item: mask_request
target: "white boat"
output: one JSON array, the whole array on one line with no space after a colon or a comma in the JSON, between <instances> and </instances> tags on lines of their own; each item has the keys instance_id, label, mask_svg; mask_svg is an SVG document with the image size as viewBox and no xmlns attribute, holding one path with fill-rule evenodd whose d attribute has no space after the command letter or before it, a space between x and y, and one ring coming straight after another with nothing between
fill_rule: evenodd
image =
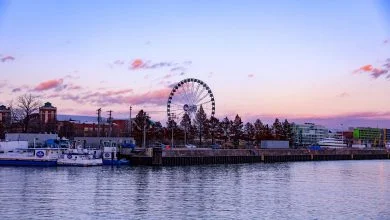
<instances>
[{"instance_id":1,"label":"white boat","mask_svg":"<svg viewBox=\"0 0 390 220\"><path fill-rule=\"evenodd\" d=\"M346 148L347 146L342 139L338 139L329 137L319 141L318 144L320 147L325 148Z\"/></svg>"},{"instance_id":2,"label":"white boat","mask_svg":"<svg viewBox=\"0 0 390 220\"><path fill-rule=\"evenodd\" d=\"M103 162L101 158L97 158L87 150L86 149L82 150L78 149L72 149L74 150L69 150L63 154L58 157L57 164L60 166L100 166L104 163Z\"/></svg>"},{"instance_id":3,"label":"white boat","mask_svg":"<svg viewBox=\"0 0 390 220\"><path fill-rule=\"evenodd\" d=\"M57 160L58 156L66 149L58 148L28 148L28 141L8 141L6 142L0 142L0 165L23 166L57 166Z\"/></svg>"},{"instance_id":4,"label":"white boat","mask_svg":"<svg viewBox=\"0 0 390 220\"><path fill-rule=\"evenodd\" d=\"M118 149L116 143L112 142L103 142L103 147L104 145L102 158L103 160L103 165L128 165L129 163L129 161L123 158L121 159L118 158Z\"/></svg>"}]
</instances>

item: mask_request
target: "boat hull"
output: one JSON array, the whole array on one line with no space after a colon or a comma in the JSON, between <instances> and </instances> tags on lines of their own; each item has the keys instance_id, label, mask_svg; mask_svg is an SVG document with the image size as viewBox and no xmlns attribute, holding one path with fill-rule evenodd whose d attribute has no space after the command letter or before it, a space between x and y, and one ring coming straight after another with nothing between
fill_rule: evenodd
<instances>
[{"instance_id":1,"label":"boat hull","mask_svg":"<svg viewBox=\"0 0 390 220\"><path fill-rule=\"evenodd\" d=\"M78 166L82 167L95 166L102 166L103 164L102 160L95 159L94 161L90 160L86 161L64 161L58 160L57 163L58 166Z\"/></svg>"},{"instance_id":2,"label":"boat hull","mask_svg":"<svg viewBox=\"0 0 390 220\"><path fill-rule=\"evenodd\" d=\"M129 165L129 161L125 160L115 160L105 159L107 160L103 160L103 165Z\"/></svg>"},{"instance_id":3,"label":"boat hull","mask_svg":"<svg viewBox=\"0 0 390 220\"><path fill-rule=\"evenodd\" d=\"M55 166L57 165L57 161L55 160L31 160L5 159L0 159L0 166L45 166L43 167Z\"/></svg>"}]
</instances>

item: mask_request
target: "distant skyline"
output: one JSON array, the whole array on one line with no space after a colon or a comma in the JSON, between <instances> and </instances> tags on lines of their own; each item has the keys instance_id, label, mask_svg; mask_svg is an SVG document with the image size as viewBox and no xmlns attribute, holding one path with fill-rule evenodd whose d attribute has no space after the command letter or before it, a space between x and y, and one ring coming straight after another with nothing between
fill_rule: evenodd
<instances>
[{"instance_id":1,"label":"distant skyline","mask_svg":"<svg viewBox=\"0 0 390 220\"><path fill-rule=\"evenodd\" d=\"M141 109L148 111L159 111L150 114L156 120L166 121L166 103L172 84L189 77L202 79L211 87L216 99L216 116L220 118L227 116L231 118L238 114L246 121L252 121L257 118L269 123L276 117L297 122L315 122L333 128L357 126L390 127L390 24L390 3L386 1L347 0L343 1L210 1L86 1L16 1L0 0L0 104L7 104L21 94L30 93L40 96L43 102L49 101L58 107L59 114L95 115L96 109L113 110L116 118L127 118L129 105L133 106L133 115Z\"/></svg>"}]
</instances>

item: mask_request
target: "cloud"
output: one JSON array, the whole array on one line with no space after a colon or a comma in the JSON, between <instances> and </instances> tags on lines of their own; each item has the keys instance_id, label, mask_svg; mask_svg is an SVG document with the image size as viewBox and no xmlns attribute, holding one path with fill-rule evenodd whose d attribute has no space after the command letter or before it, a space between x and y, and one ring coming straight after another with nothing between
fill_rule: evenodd
<instances>
[{"instance_id":1,"label":"cloud","mask_svg":"<svg viewBox=\"0 0 390 220\"><path fill-rule=\"evenodd\" d=\"M386 59L384 64L381 66L384 68L376 67L375 67L372 65L371 64L365 65L353 71L353 73L368 73L375 79L379 78L383 75L385 75L389 73L390 69L390 58L388 59ZM386 78L390 79L390 74L386 76Z\"/></svg>"},{"instance_id":2,"label":"cloud","mask_svg":"<svg viewBox=\"0 0 390 220\"><path fill-rule=\"evenodd\" d=\"M6 86L8 83L6 80L1 80L0 83L0 89Z\"/></svg>"},{"instance_id":3,"label":"cloud","mask_svg":"<svg viewBox=\"0 0 390 220\"><path fill-rule=\"evenodd\" d=\"M384 69L380 69L374 68L372 71L371 76L374 78L378 78L383 75L388 73L388 70Z\"/></svg>"},{"instance_id":4,"label":"cloud","mask_svg":"<svg viewBox=\"0 0 390 220\"><path fill-rule=\"evenodd\" d=\"M248 76L249 78L253 78L254 76L254 74L249 74Z\"/></svg>"},{"instance_id":5,"label":"cloud","mask_svg":"<svg viewBox=\"0 0 390 220\"><path fill-rule=\"evenodd\" d=\"M80 96L77 100L78 102L92 104L100 106L117 105L130 104L134 105L145 104L151 104L162 105L166 103L168 96L171 91L171 88L163 88L161 89L155 90L144 93L138 94L129 94L134 92L132 89L117 90L113 91L99 92L88 92L80 95ZM60 98L66 98L61 96L60 96Z\"/></svg>"},{"instance_id":6,"label":"cloud","mask_svg":"<svg viewBox=\"0 0 390 220\"><path fill-rule=\"evenodd\" d=\"M83 88L81 86L72 84L68 84L67 87L68 90L80 90Z\"/></svg>"},{"instance_id":7,"label":"cloud","mask_svg":"<svg viewBox=\"0 0 390 220\"><path fill-rule=\"evenodd\" d=\"M6 56L1 58L1 62L3 62L14 61L15 59L15 57L11 56Z\"/></svg>"},{"instance_id":8,"label":"cloud","mask_svg":"<svg viewBox=\"0 0 390 220\"><path fill-rule=\"evenodd\" d=\"M152 64L146 66L146 68L153 69L167 67L169 67L177 65L178 64L176 64L169 62L161 62Z\"/></svg>"},{"instance_id":9,"label":"cloud","mask_svg":"<svg viewBox=\"0 0 390 220\"><path fill-rule=\"evenodd\" d=\"M186 61L181 64L180 63L163 61L164 62L158 62L146 61L139 58L138 58L131 61L130 62L129 70L150 69L158 69L162 68L171 67L171 71L184 71L187 69L182 65L189 65L193 62L189 61Z\"/></svg>"},{"instance_id":10,"label":"cloud","mask_svg":"<svg viewBox=\"0 0 390 220\"><path fill-rule=\"evenodd\" d=\"M342 98L350 96L350 94L346 92L344 92L340 94L336 97L338 97Z\"/></svg>"},{"instance_id":11,"label":"cloud","mask_svg":"<svg viewBox=\"0 0 390 220\"><path fill-rule=\"evenodd\" d=\"M385 68L389 70L390 70L390 58L388 58L387 60L386 58L385 64L382 66Z\"/></svg>"},{"instance_id":12,"label":"cloud","mask_svg":"<svg viewBox=\"0 0 390 220\"><path fill-rule=\"evenodd\" d=\"M168 79L174 76L171 74L165 74L167 75L163 76L163 79Z\"/></svg>"},{"instance_id":13,"label":"cloud","mask_svg":"<svg viewBox=\"0 0 390 220\"><path fill-rule=\"evenodd\" d=\"M171 89L169 88L163 88L156 90L147 92L142 94L131 96L125 97L124 100L125 101L128 103L136 105L143 104L150 104L165 105L168 98L168 96L171 91Z\"/></svg>"},{"instance_id":14,"label":"cloud","mask_svg":"<svg viewBox=\"0 0 390 220\"><path fill-rule=\"evenodd\" d=\"M383 44L388 44L389 42L389 40L387 39L383 41Z\"/></svg>"},{"instance_id":15,"label":"cloud","mask_svg":"<svg viewBox=\"0 0 390 220\"><path fill-rule=\"evenodd\" d=\"M141 59L136 59L132 61L130 67L128 68L133 70L142 69L155 69L159 68L175 66L177 64L175 64L171 62L163 62L153 63L149 61L146 61L146 62Z\"/></svg>"},{"instance_id":16,"label":"cloud","mask_svg":"<svg viewBox=\"0 0 390 220\"><path fill-rule=\"evenodd\" d=\"M113 62L113 64L118 65L122 65L126 62L123 60L117 60Z\"/></svg>"},{"instance_id":17,"label":"cloud","mask_svg":"<svg viewBox=\"0 0 390 220\"><path fill-rule=\"evenodd\" d=\"M16 88L12 89L12 92L17 93L15 92L19 92L23 89L19 88Z\"/></svg>"},{"instance_id":18,"label":"cloud","mask_svg":"<svg viewBox=\"0 0 390 220\"><path fill-rule=\"evenodd\" d=\"M69 74L65 76L64 75L64 79L80 79L80 76L77 76ZM77 73L79 72L75 70L74 72L73 70L73 73Z\"/></svg>"},{"instance_id":19,"label":"cloud","mask_svg":"<svg viewBox=\"0 0 390 220\"><path fill-rule=\"evenodd\" d=\"M180 71L181 72L186 71L186 68L180 66L178 67L174 67L170 69L171 72Z\"/></svg>"},{"instance_id":20,"label":"cloud","mask_svg":"<svg viewBox=\"0 0 390 220\"><path fill-rule=\"evenodd\" d=\"M349 113L345 113L329 115L308 116L302 115L303 116L289 115L268 114L266 115L242 115L242 119L249 121L254 121L259 118L266 123L272 124L275 118L284 119L282 118L287 118L289 122L301 124L308 122L314 123L318 124L323 125L329 128L339 128L342 123L345 130L349 127L360 127L365 126L378 127L390 127L390 112L351 112Z\"/></svg>"},{"instance_id":21,"label":"cloud","mask_svg":"<svg viewBox=\"0 0 390 220\"><path fill-rule=\"evenodd\" d=\"M373 66L369 64L367 65L365 65L361 67L354 71L354 73L365 72L369 72L373 70Z\"/></svg>"},{"instance_id":22,"label":"cloud","mask_svg":"<svg viewBox=\"0 0 390 220\"><path fill-rule=\"evenodd\" d=\"M63 83L64 80L62 79L52 79L54 80L50 80L43 82L42 82L35 87L34 90L37 91L43 91L52 89L60 87Z\"/></svg>"},{"instance_id":23,"label":"cloud","mask_svg":"<svg viewBox=\"0 0 390 220\"><path fill-rule=\"evenodd\" d=\"M124 89L122 90L110 91L106 91L103 95L109 96L112 95L120 95L130 93L134 92L133 91L133 89Z\"/></svg>"},{"instance_id":24,"label":"cloud","mask_svg":"<svg viewBox=\"0 0 390 220\"><path fill-rule=\"evenodd\" d=\"M130 66L129 69L134 69L132 70L141 69L145 67L145 64L143 60L141 59L136 59L132 61Z\"/></svg>"}]
</instances>

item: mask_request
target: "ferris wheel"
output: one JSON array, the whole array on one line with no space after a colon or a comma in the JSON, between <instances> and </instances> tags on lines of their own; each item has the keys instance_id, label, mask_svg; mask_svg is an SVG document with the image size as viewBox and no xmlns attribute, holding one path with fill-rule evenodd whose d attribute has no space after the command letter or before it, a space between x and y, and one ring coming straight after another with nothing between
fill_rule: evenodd
<instances>
[{"instance_id":1,"label":"ferris wheel","mask_svg":"<svg viewBox=\"0 0 390 220\"><path fill-rule=\"evenodd\" d=\"M207 116L207 117L214 116L215 112L215 101L214 96L210 88L207 84L200 80L192 78L188 78L181 81L174 86L169 96L167 103L167 115L169 121L175 118L180 119L184 114L188 114L191 120L195 118L195 114L200 108L201 105Z\"/></svg>"}]
</instances>

